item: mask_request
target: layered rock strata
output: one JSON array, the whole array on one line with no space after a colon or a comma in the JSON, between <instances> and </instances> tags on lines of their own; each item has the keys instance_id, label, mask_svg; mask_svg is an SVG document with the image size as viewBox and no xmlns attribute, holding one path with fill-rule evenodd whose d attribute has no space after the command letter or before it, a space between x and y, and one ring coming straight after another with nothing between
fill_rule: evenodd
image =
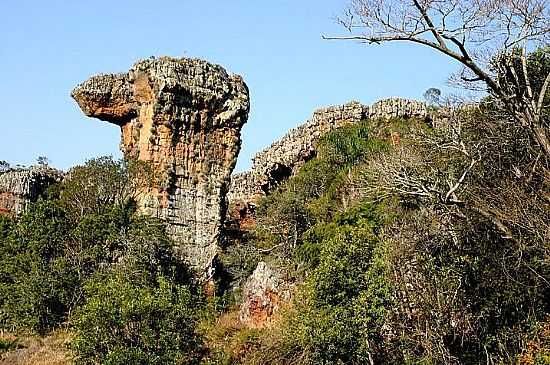
<instances>
[{"instance_id":1,"label":"layered rock strata","mask_svg":"<svg viewBox=\"0 0 550 365\"><path fill-rule=\"evenodd\" d=\"M392 98L379 101L369 106L353 101L344 105L324 108L315 111L310 119L298 127L291 130L279 140L253 157L251 170L233 175L228 196L229 202L233 204L252 204L271 190L280 182L295 174L302 165L316 154L316 146L321 137L330 132L345 125L368 119L414 118L425 119L429 117L428 109L426 104L418 101L398 98Z\"/></svg>"},{"instance_id":2,"label":"layered rock strata","mask_svg":"<svg viewBox=\"0 0 550 365\"><path fill-rule=\"evenodd\" d=\"M76 87L71 94L85 114L120 126L122 135L120 147L126 158L136 159L150 163L157 178L151 188L143 189L137 203L144 213L161 218L167 222L169 234L176 240L183 255L194 269L204 272L208 271L217 251L220 231L226 210L225 197L241 143L241 129L248 117L249 107L249 97L248 88L240 76L228 74L222 67L200 60L183 58L164 58L138 61L127 73L95 76Z\"/></svg>"},{"instance_id":3,"label":"layered rock strata","mask_svg":"<svg viewBox=\"0 0 550 365\"><path fill-rule=\"evenodd\" d=\"M43 166L35 166L29 168L13 169L0 173L0 214L19 215L24 212L30 203L36 201L38 197L45 193L46 189L52 185L62 180L63 176L61 172L54 169Z\"/></svg>"}]
</instances>

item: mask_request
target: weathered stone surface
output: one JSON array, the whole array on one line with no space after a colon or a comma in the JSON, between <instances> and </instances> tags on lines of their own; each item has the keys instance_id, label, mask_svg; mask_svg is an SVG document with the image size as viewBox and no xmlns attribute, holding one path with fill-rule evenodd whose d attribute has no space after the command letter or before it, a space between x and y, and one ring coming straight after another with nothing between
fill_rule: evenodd
<instances>
[{"instance_id":1,"label":"weathered stone surface","mask_svg":"<svg viewBox=\"0 0 550 365\"><path fill-rule=\"evenodd\" d=\"M0 214L19 215L27 208L28 204L35 201L39 196L45 192L47 188L53 184L62 180L63 175L60 171L44 166L34 166L29 168L11 169L7 171L0 173Z\"/></svg>"},{"instance_id":2,"label":"weathered stone surface","mask_svg":"<svg viewBox=\"0 0 550 365\"><path fill-rule=\"evenodd\" d=\"M263 327L268 324L274 314L280 309L281 305L288 301L291 297L291 287L284 279L282 274L264 262L260 262L254 272L247 280L243 288L243 300L240 310L240 318L241 322L251 327Z\"/></svg>"},{"instance_id":3,"label":"weathered stone surface","mask_svg":"<svg viewBox=\"0 0 550 365\"><path fill-rule=\"evenodd\" d=\"M414 100L399 98L391 98L387 99L384 99L377 102L368 107L366 117L372 119L379 118L383 119L398 118L416 118L423 119L429 116L427 105L422 102Z\"/></svg>"},{"instance_id":4,"label":"weathered stone surface","mask_svg":"<svg viewBox=\"0 0 550 365\"><path fill-rule=\"evenodd\" d=\"M74 89L72 95L86 115L110 122L120 126L122 132L121 149L126 157L150 162L159 179L153 188L143 192L137 203L144 213L159 217L168 223L169 232L178 243L183 254L192 267L200 271L207 271L217 251L219 235L226 209L225 200L230 178L241 144L241 128L248 118L249 106L248 88L240 76L229 74L220 66L196 59L163 58L139 61L125 74L94 76Z\"/></svg>"},{"instance_id":5,"label":"weathered stone surface","mask_svg":"<svg viewBox=\"0 0 550 365\"><path fill-rule=\"evenodd\" d=\"M370 106L354 101L344 105L324 108L315 111L310 119L300 126L291 130L283 137L253 157L251 170L233 175L228 196L230 204L241 202L252 204L276 186L278 182L282 181L295 174L300 167L316 154L316 145L322 136L340 127L366 119L415 118L425 119L429 116L426 104L418 101L398 98L392 98L379 101ZM398 136L392 136L392 143L396 143Z\"/></svg>"},{"instance_id":6,"label":"weathered stone surface","mask_svg":"<svg viewBox=\"0 0 550 365\"><path fill-rule=\"evenodd\" d=\"M259 182L256 180L259 180L258 173L254 170L237 173L232 175L231 178L230 188L227 195L228 202L249 202L254 201L262 197L264 193L261 189Z\"/></svg>"},{"instance_id":7,"label":"weathered stone surface","mask_svg":"<svg viewBox=\"0 0 550 365\"><path fill-rule=\"evenodd\" d=\"M248 231L254 228L255 224L255 206L250 203L242 201L237 201L230 206L225 224L226 225L225 230L230 230L243 232Z\"/></svg>"}]
</instances>

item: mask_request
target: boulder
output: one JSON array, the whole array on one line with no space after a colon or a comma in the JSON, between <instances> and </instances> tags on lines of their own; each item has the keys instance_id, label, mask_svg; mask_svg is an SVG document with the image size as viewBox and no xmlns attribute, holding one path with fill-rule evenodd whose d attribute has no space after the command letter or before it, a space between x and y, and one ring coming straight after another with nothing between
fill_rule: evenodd
<instances>
[{"instance_id":1,"label":"boulder","mask_svg":"<svg viewBox=\"0 0 550 365\"><path fill-rule=\"evenodd\" d=\"M273 268L265 262L259 262L252 275L248 278L243 287L242 300L240 311L240 319L242 323L250 327L257 328L263 327L269 324L275 313L280 309L281 305L289 301L291 297L291 285L285 281L281 272Z\"/></svg>"}]
</instances>

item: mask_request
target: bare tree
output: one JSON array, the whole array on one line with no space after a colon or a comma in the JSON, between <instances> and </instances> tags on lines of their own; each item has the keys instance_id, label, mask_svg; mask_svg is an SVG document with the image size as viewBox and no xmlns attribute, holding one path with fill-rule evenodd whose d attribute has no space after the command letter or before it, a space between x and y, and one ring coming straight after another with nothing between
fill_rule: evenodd
<instances>
[{"instance_id":1,"label":"bare tree","mask_svg":"<svg viewBox=\"0 0 550 365\"><path fill-rule=\"evenodd\" d=\"M344 17L337 19L352 35L339 37L323 37L327 39L356 40L367 43L378 43L400 41L411 42L432 48L459 62L464 67L460 75L461 81L469 83L482 83L514 120L527 128L546 156L550 157L550 143L547 123L542 116L543 103L550 83L550 73L543 76L543 82L538 91L534 88L531 75L527 73L527 52L535 47L549 45L550 17L547 0L352 0Z\"/></svg>"},{"instance_id":2,"label":"bare tree","mask_svg":"<svg viewBox=\"0 0 550 365\"><path fill-rule=\"evenodd\" d=\"M470 144L463 140L462 131L462 124L459 118L454 123L448 125L448 130L435 136L422 133L412 136L413 144L406 146L401 146L392 153L384 154L369 162L368 173L364 176L359 176L360 193L368 200L378 200L394 195L427 199L439 204L449 206L461 206L466 203L460 196L460 192L464 190L468 184L467 179L472 170L481 160L480 144ZM461 166L460 172L449 173L433 162L433 155L428 152L430 149L440 151L450 151L457 154L454 159L461 160Z\"/></svg>"}]
</instances>

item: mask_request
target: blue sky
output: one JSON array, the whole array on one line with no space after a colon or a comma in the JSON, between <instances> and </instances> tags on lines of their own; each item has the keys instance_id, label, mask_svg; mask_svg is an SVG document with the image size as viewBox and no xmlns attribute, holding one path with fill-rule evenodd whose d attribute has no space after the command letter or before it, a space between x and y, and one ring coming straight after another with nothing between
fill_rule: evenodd
<instances>
[{"instance_id":1,"label":"blue sky","mask_svg":"<svg viewBox=\"0 0 550 365\"><path fill-rule=\"evenodd\" d=\"M243 146L236 170L247 169L253 154L307 119L315 108L357 100L367 104L386 97L397 96L421 99L424 91L430 87L444 88L448 76L458 66L434 51L405 44L369 46L351 42L321 40L321 34L338 35L345 31L333 21L346 5L347 0L215 0L93 0L47 0L2 0L0 7L0 158L14 164L32 164L40 154L47 156L54 166L65 169L95 156L112 155L119 157L119 127L85 117L69 95L73 87L93 74L126 71L137 59L160 55L198 57L223 65L228 71L242 75L249 86L251 97L251 112L249 120L243 131Z\"/></svg>"}]
</instances>

